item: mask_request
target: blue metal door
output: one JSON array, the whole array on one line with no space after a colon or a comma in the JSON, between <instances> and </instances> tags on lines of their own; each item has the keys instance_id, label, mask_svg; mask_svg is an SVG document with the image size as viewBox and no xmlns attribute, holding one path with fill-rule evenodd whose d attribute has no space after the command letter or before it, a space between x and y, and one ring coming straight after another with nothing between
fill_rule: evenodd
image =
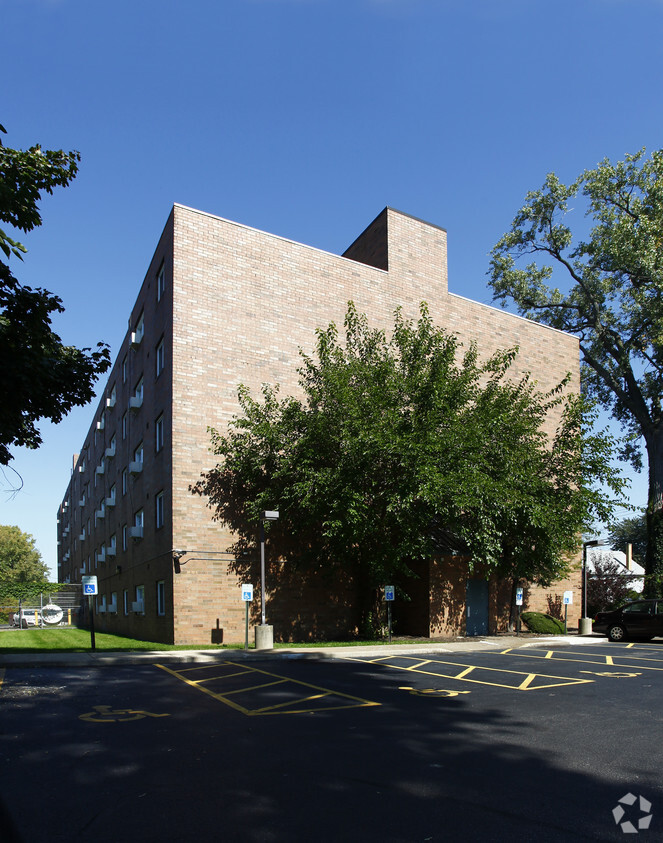
<instances>
[{"instance_id":1,"label":"blue metal door","mask_svg":"<svg viewBox=\"0 0 663 843\"><path fill-rule=\"evenodd\" d=\"M487 580L477 579L467 580L466 591L466 636L473 636L485 635L488 631L488 596L489 592Z\"/></svg>"}]
</instances>

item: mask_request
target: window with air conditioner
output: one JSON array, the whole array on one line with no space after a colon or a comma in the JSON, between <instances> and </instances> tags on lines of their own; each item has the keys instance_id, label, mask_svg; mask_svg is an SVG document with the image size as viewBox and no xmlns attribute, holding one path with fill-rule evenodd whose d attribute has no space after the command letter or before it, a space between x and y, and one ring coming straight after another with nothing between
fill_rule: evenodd
<instances>
[{"instance_id":1,"label":"window with air conditioner","mask_svg":"<svg viewBox=\"0 0 663 843\"><path fill-rule=\"evenodd\" d=\"M144 586L140 585L135 587L135 599L132 604L132 612L139 614L144 614L145 610L145 603Z\"/></svg>"},{"instance_id":2,"label":"window with air conditioner","mask_svg":"<svg viewBox=\"0 0 663 843\"><path fill-rule=\"evenodd\" d=\"M135 330L131 332L131 346L134 348L138 348L143 340L144 334L144 316L142 312L136 324Z\"/></svg>"}]
</instances>

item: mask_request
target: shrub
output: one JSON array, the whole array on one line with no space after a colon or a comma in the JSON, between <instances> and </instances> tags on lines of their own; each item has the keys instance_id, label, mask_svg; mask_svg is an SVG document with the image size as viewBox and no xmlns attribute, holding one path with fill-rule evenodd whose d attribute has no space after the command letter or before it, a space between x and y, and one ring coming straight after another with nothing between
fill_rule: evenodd
<instances>
[{"instance_id":1,"label":"shrub","mask_svg":"<svg viewBox=\"0 0 663 843\"><path fill-rule=\"evenodd\" d=\"M565 634L564 624L559 620L550 615L538 612L531 611L522 613L521 619L525 624L529 631L541 634Z\"/></svg>"}]
</instances>

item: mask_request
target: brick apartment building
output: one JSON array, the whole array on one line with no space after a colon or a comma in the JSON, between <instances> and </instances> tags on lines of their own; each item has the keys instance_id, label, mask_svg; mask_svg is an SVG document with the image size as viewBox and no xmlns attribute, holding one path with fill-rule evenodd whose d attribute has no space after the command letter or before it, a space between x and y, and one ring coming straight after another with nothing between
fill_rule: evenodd
<instances>
[{"instance_id":1,"label":"brick apartment building","mask_svg":"<svg viewBox=\"0 0 663 843\"><path fill-rule=\"evenodd\" d=\"M207 426L223 429L238 410L237 387L242 382L256 395L262 383L280 383L282 394L297 390L298 350L313 351L316 329L334 321L341 325L350 299L368 316L372 327L391 328L397 305L407 318L417 319L420 302L427 301L433 321L465 342L475 340L484 354L518 344L517 373L530 371L543 389L551 388L570 370L575 388L579 385L579 348L574 337L448 292L445 230L386 207L341 257L175 204L160 239L129 319L129 328L80 451L58 514L58 573L60 582L79 582L84 574L98 575L97 628L159 642L201 644L244 640L244 609L238 584L246 580L228 551L233 536L212 519L203 499L192 494L189 487L214 463ZM455 556L431 561L420 573L412 603L402 608L400 632L433 636L494 631L504 626L509 600L503 584L468 575L467 564ZM267 621L274 625L274 639L348 633L357 622L351 586L332 595L328 585L292 578L273 561L267 573ZM579 615L580 576L576 574L548 590L529 588L525 607L547 610L546 595L575 590L570 623ZM256 587L251 621L259 623L259 578L255 570L248 573Z\"/></svg>"}]
</instances>

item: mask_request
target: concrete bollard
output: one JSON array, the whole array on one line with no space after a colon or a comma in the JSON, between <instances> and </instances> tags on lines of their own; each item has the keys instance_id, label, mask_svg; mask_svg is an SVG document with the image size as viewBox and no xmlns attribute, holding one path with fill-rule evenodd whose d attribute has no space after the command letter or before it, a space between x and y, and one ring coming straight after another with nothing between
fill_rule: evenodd
<instances>
[{"instance_id":1,"label":"concrete bollard","mask_svg":"<svg viewBox=\"0 0 663 843\"><path fill-rule=\"evenodd\" d=\"M255 650L269 650L273 649L273 625L262 624L255 627Z\"/></svg>"}]
</instances>

